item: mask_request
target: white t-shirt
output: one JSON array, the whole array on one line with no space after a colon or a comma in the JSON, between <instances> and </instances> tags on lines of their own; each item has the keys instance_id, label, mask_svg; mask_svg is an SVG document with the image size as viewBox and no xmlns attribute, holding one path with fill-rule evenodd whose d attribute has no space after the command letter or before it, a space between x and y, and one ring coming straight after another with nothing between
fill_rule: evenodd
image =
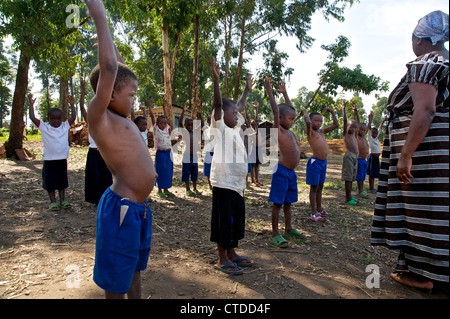
<instances>
[{"instance_id":1,"label":"white t-shirt","mask_svg":"<svg viewBox=\"0 0 450 319\"><path fill-rule=\"evenodd\" d=\"M214 138L215 142L214 147L214 154L212 161L210 180L212 186L222 188L233 190L237 192L243 197L246 186L246 178L248 170L248 165L247 152L245 148L244 142L240 134L241 126L245 121L241 114L238 112L238 124L233 128L228 127L223 120L224 113L222 109L220 121L214 121L214 110L211 116L211 121L210 136Z\"/></svg>"},{"instance_id":2,"label":"white t-shirt","mask_svg":"<svg viewBox=\"0 0 450 319\"><path fill-rule=\"evenodd\" d=\"M60 125L60 126L56 128L52 126L48 123L40 121L38 129L40 130L43 142L43 160L59 160L68 158L70 148L69 147L68 136L70 125L67 120Z\"/></svg>"},{"instance_id":3,"label":"white t-shirt","mask_svg":"<svg viewBox=\"0 0 450 319\"><path fill-rule=\"evenodd\" d=\"M369 134L368 138L370 154L381 154L381 149L380 142L378 138L378 136L375 138L372 137L369 132Z\"/></svg>"}]
</instances>

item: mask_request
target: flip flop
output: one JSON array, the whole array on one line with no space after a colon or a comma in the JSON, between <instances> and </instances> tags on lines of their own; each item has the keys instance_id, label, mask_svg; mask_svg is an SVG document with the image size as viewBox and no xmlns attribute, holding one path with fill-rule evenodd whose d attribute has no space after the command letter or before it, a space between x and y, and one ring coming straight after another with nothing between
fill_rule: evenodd
<instances>
[{"instance_id":1,"label":"flip flop","mask_svg":"<svg viewBox=\"0 0 450 319\"><path fill-rule=\"evenodd\" d=\"M320 216L324 217L328 217L329 215L329 214L326 210L322 209L319 213L320 213Z\"/></svg>"},{"instance_id":2,"label":"flip flop","mask_svg":"<svg viewBox=\"0 0 450 319\"><path fill-rule=\"evenodd\" d=\"M194 192L195 194L200 196L201 194L202 196L202 193L196 189L195 191L194 189Z\"/></svg>"},{"instance_id":3,"label":"flip flop","mask_svg":"<svg viewBox=\"0 0 450 319\"><path fill-rule=\"evenodd\" d=\"M52 203L49 205L49 209L52 211L56 211L60 210L60 206L56 203Z\"/></svg>"},{"instance_id":4,"label":"flip flop","mask_svg":"<svg viewBox=\"0 0 450 319\"><path fill-rule=\"evenodd\" d=\"M166 194L162 192L158 193L157 192L157 196L162 197L162 198L166 197Z\"/></svg>"},{"instance_id":5,"label":"flip flop","mask_svg":"<svg viewBox=\"0 0 450 319\"><path fill-rule=\"evenodd\" d=\"M298 229L292 229L289 233L285 233L283 236L284 238L305 239L305 235L297 230Z\"/></svg>"},{"instance_id":6,"label":"flip flop","mask_svg":"<svg viewBox=\"0 0 450 319\"><path fill-rule=\"evenodd\" d=\"M66 208L71 208L72 206L71 204L66 201L64 201L59 205L61 208L68 209Z\"/></svg>"},{"instance_id":7,"label":"flip flop","mask_svg":"<svg viewBox=\"0 0 450 319\"><path fill-rule=\"evenodd\" d=\"M352 199L344 204L349 205L355 206L356 204L357 206L357 202Z\"/></svg>"},{"instance_id":8,"label":"flip flop","mask_svg":"<svg viewBox=\"0 0 450 319\"><path fill-rule=\"evenodd\" d=\"M190 190L188 190L187 192L186 190L186 195L191 197L196 195L195 194L195 193Z\"/></svg>"},{"instance_id":9,"label":"flip flop","mask_svg":"<svg viewBox=\"0 0 450 319\"><path fill-rule=\"evenodd\" d=\"M162 194L166 195L164 196L176 196L174 194L169 191L166 192Z\"/></svg>"},{"instance_id":10,"label":"flip flop","mask_svg":"<svg viewBox=\"0 0 450 319\"><path fill-rule=\"evenodd\" d=\"M269 242L277 247L282 248L286 248L288 247L288 243L287 242L282 235L278 235L274 237L269 239Z\"/></svg>"},{"instance_id":11,"label":"flip flop","mask_svg":"<svg viewBox=\"0 0 450 319\"><path fill-rule=\"evenodd\" d=\"M231 275L238 275L243 273L243 269L233 270L227 270L230 269L236 269L237 267L237 265L233 263L234 264L229 264L222 266L220 266L214 265L214 269L216 269L220 271L224 272Z\"/></svg>"},{"instance_id":12,"label":"flip flop","mask_svg":"<svg viewBox=\"0 0 450 319\"><path fill-rule=\"evenodd\" d=\"M247 258L242 256L233 261L237 266L242 267L249 267L253 266L253 262L252 261ZM250 261L252 262L241 262L243 261Z\"/></svg>"}]
</instances>

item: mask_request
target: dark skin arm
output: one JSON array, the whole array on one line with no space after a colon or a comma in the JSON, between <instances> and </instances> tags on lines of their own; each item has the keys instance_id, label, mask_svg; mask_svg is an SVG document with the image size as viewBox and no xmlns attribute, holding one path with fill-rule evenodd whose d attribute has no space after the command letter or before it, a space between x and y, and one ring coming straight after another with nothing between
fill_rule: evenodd
<instances>
[{"instance_id":1,"label":"dark skin arm","mask_svg":"<svg viewBox=\"0 0 450 319\"><path fill-rule=\"evenodd\" d=\"M73 96L68 95L67 100L71 107L71 112L72 116L68 119L69 124L71 125L75 122L76 118L76 112L74 103L74 99Z\"/></svg>"},{"instance_id":2,"label":"dark skin arm","mask_svg":"<svg viewBox=\"0 0 450 319\"><path fill-rule=\"evenodd\" d=\"M246 86L240 98L237 103L238 108L238 112L242 112L247 99L248 94L251 89L252 89L253 85L253 80L250 74L247 77Z\"/></svg>"},{"instance_id":3,"label":"dark skin arm","mask_svg":"<svg viewBox=\"0 0 450 319\"><path fill-rule=\"evenodd\" d=\"M426 135L432 123L436 109L436 88L432 85L421 83L411 83L408 84L414 106L414 112L410 123L408 135L400 155L397 165L397 177L401 182L406 184L410 183L413 177L411 173L412 161L412 156Z\"/></svg>"},{"instance_id":4,"label":"dark skin arm","mask_svg":"<svg viewBox=\"0 0 450 319\"><path fill-rule=\"evenodd\" d=\"M325 134L330 132L335 129L338 128L339 124L338 120L335 113L333 109L326 107L324 110L324 114L328 113L327 112L331 113L333 122L333 124L323 129L323 133Z\"/></svg>"},{"instance_id":5,"label":"dark skin arm","mask_svg":"<svg viewBox=\"0 0 450 319\"><path fill-rule=\"evenodd\" d=\"M83 117L86 122L87 122L87 112L84 106L85 92L86 86L86 82L82 78L80 85L81 90L80 91L80 109Z\"/></svg>"},{"instance_id":6,"label":"dark skin arm","mask_svg":"<svg viewBox=\"0 0 450 319\"><path fill-rule=\"evenodd\" d=\"M151 99L148 104L149 113L151 118L152 124L152 125L156 124L156 123L153 111L152 112L152 107L151 107L154 101L155 100ZM164 107L163 109L165 110Z\"/></svg>"},{"instance_id":7,"label":"dark skin arm","mask_svg":"<svg viewBox=\"0 0 450 319\"><path fill-rule=\"evenodd\" d=\"M271 81L268 75L265 80L264 85L266 91L269 98L269 99L273 114L274 122L273 128L278 128L279 126L279 109L273 96L271 82Z\"/></svg>"},{"instance_id":8,"label":"dark skin arm","mask_svg":"<svg viewBox=\"0 0 450 319\"><path fill-rule=\"evenodd\" d=\"M307 131L307 135L309 135L311 128L311 120L307 111L304 107L299 114L303 115L305 122Z\"/></svg>"},{"instance_id":9,"label":"dark skin arm","mask_svg":"<svg viewBox=\"0 0 450 319\"><path fill-rule=\"evenodd\" d=\"M343 111L343 135L346 135L347 133L347 121L346 108L347 102L343 100L342 100L341 104Z\"/></svg>"},{"instance_id":10,"label":"dark skin arm","mask_svg":"<svg viewBox=\"0 0 450 319\"><path fill-rule=\"evenodd\" d=\"M35 117L34 110L34 104L36 100L36 97L34 100L32 94L30 94L32 93L28 94L29 106L29 116L32 121L35 125L37 127L39 127L40 121L40 120Z\"/></svg>"},{"instance_id":11,"label":"dark skin arm","mask_svg":"<svg viewBox=\"0 0 450 319\"><path fill-rule=\"evenodd\" d=\"M213 56L212 63L212 70L214 82L214 100L213 104L214 112L214 120L218 122L221 118L222 104L222 98L220 90L219 82L220 68L218 64L216 64L216 60Z\"/></svg>"},{"instance_id":12,"label":"dark skin arm","mask_svg":"<svg viewBox=\"0 0 450 319\"><path fill-rule=\"evenodd\" d=\"M285 83L281 83L277 85L279 86L278 87L277 91L283 95L286 104L293 106L291 101L287 93L287 92L286 88Z\"/></svg>"},{"instance_id":13,"label":"dark skin arm","mask_svg":"<svg viewBox=\"0 0 450 319\"><path fill-rule=\"evenodd\" d=\"M185 111L187 111L188 106L187 103L189 102L185 102L185 104L182 112L180 118L179 122L179 126L180 128L184 128L184 124L183 123Z\"/></svg>"}]
</instances>

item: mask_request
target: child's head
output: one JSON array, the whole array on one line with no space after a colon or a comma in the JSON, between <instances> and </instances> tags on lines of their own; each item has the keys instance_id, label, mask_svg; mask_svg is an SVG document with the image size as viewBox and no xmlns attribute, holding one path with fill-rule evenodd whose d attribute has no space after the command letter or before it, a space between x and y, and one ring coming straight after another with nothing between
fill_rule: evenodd
<instances>
[{"instance_id":1,"label":"child's head","mask_svg":"<svg viewBox=\"0 0 450 319\"><path fill-rule=\"evenodd\" d=\"M312 129L316 131L320 129L323 123L323 118L321 114L316 112L313 112L309 114L309 116L311 121L311 125Z\"/></svg>"},{"instance_id":2,"label":"child's head","mask_svg":"<svg viewBox=\"0 0 450 319\"><path fill-rule=\"evenodd\" d=\"M376 138L378 135L378 129L374 127L372 128L371 129L371 134L372 138Z\"/></svg>"},{"instance_id":3,"label":"child's head","mask_svg":"<svg viewBox=\"0 0 450 319\"><path fill-rule=\"evenodd\" d=\"M347 124L347 130L349 134L354 134L358 128L358 125L356 121L354 120L349 120Z\"/></svg>"},{"instance_id":4,"label":"child's head","mask_svg":"<svg viewBox=\"0 0 450 319\"><path fill-rule=\"evenodd\" d=\"M185 121L184 126L189 132L193 131L193 120L188 118L186 118Z\"/></svg>"},{"instance_id":5,"label":"child's head","mask_svg":"<svg viewBox=\"0 0 450 319\"><path fill-rule=\"evenodd\" d=\"M116 112L124 117L128 116L134 103L134 97L137 91L137 78L133 71L125 65L118 62L118 68L113 90L111 99L109 107L110 107ZM93 89L94 93L96 93L96 91L100 73L100 68L98 64L92 71L90 77L90 82Z\"/></svg>"},{"instance_id":6,"label":"child's head","mask_svg":"<svg viewBox=\"0 0 450 319\"><path fill-rule=\"evenodd\" d=\"M62 112L60 109L54 108L50 108L48 111L47 116L48 114L48 121L51 126L56 128L60 126L62 122Z\"/></svg>"},{"instance_id":7,"label":"child's head","mask_svg":"<svg viewBox=\"0 0 450 319\"><path fill-rule=\"evenodd\" d=\"M289 130L292 126L294 124L295 120L297 114L295 109L291 106L287 104L283 103L278 105L279 111L279 116L280 122L279 122L282 127Z\"/></svg>"},{"instance_id":8,"label":"child's head","mask_svg":"<svg viewBox=\"0 0 450 319\"><path fill-rule=\"evenodd\" d=\"M364 123L360 123L357 134L362 137L365 136L366 131L367 127L368 126Z\"/></svg>"},{"instance_id":9,"label":"child's head","mask_svg":"<svg viewBox=\"0 0 450 319\"><path fill-rule=\"evenodd\" d=\"M168 120L166 116L162 115L160 117L159 115L156 121L156 123L160 130L164 130L168 124Z\"/></svg>"},{"instance_id":10,"label":"child's head","mask_svg":"<svg viewBox=\"0 0 450 319\"><path fill-rule=\"evenodd\" d=\"M233 128L237 125L238 119L238 109L236 104L234 101L224 98L222 98L222 109L224 112L224 122L228 127Z\"/></svg>"},{"instance_id":11,"label":"child's head","mask_svg":"<svg viewBox=\"0 0 450 319\"><path fill-rule=\"evenodd\" d=\"M141 132L145 132L145 131L147 128L147 120L142 116L137 116L134 121L140 131Z\"/></svg>"}]
</instances>

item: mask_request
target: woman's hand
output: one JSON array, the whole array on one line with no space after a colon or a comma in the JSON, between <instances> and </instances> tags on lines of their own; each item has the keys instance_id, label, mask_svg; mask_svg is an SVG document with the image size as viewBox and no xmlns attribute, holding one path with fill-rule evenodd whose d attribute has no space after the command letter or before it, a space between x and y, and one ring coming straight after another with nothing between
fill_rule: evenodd
<instances>
[{"instance_id":1,"label":"woman's hand","mask_svg":"<svg viewBox=\"0 0 450 319\"><path fill-rule=\"evenodd\" d=\"M407 184L411 183L411 180L413 177L411 173L412 162L412 158L408 157L400 156L399 160L398 161L396 169L396 173L397 177L402 183Z\"/></svg>"}]
</instances>

